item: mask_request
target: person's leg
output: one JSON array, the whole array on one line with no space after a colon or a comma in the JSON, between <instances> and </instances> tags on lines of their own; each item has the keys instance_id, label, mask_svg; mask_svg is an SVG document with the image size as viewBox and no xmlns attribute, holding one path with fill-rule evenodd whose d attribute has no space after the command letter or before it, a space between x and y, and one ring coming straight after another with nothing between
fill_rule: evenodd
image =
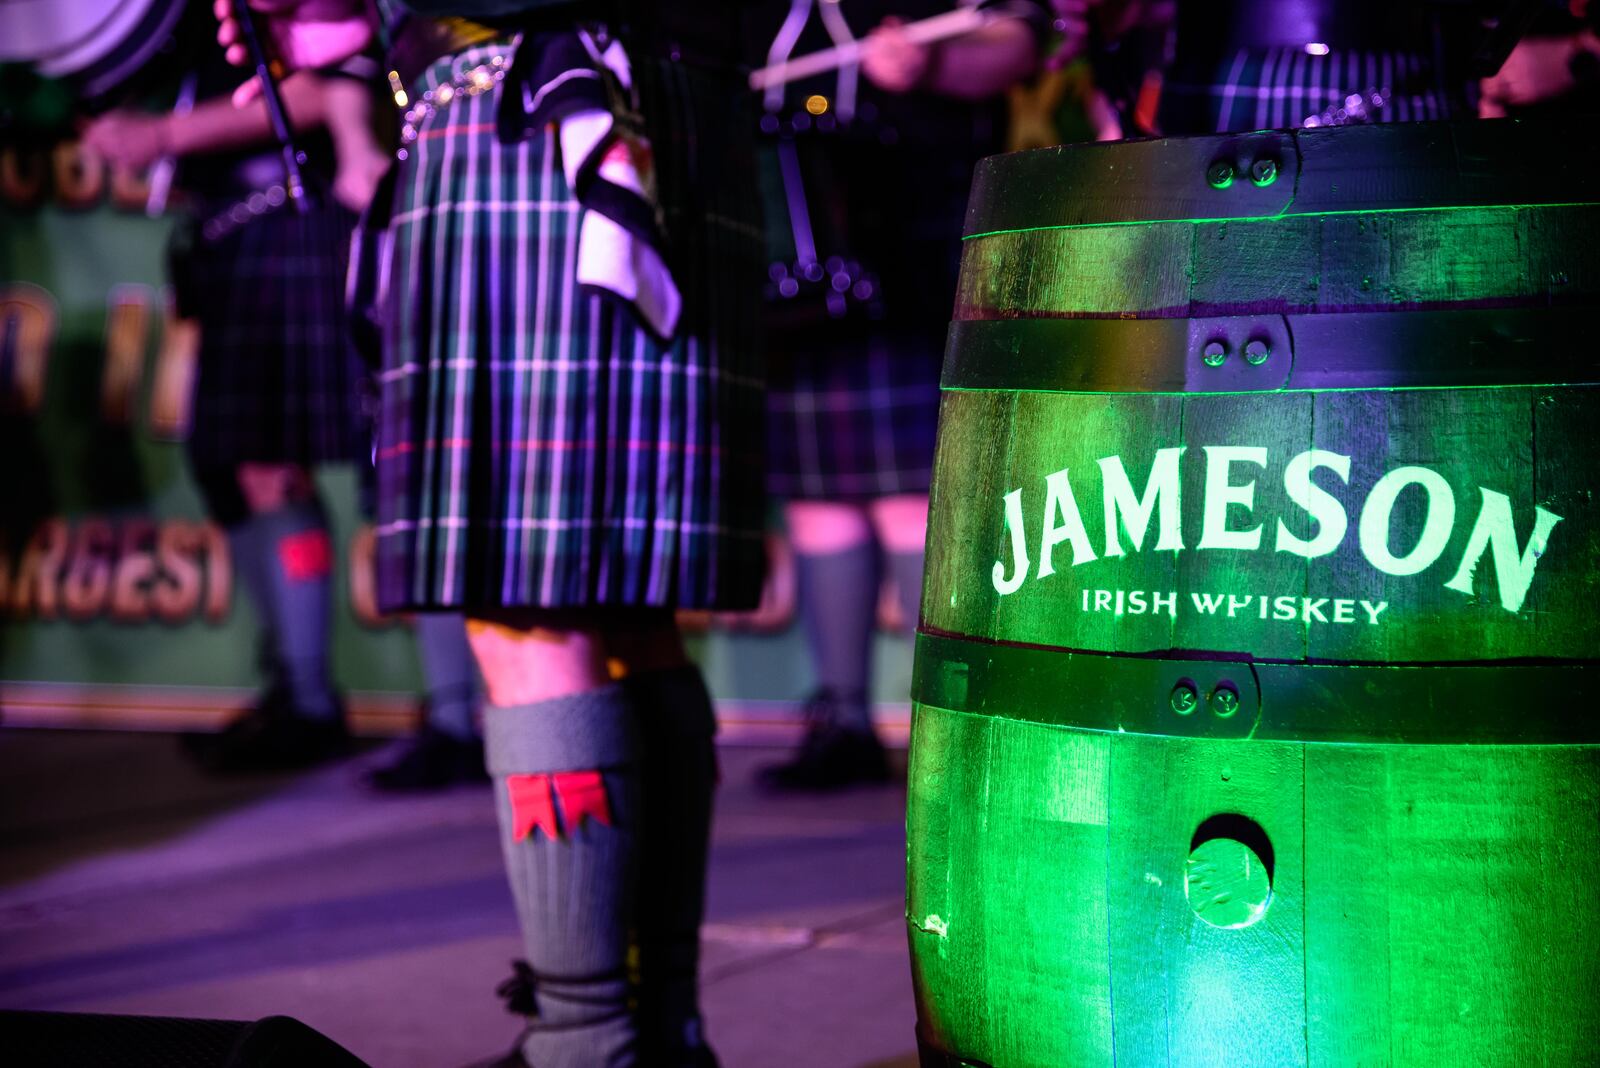
<instances>
[{"instance_id":1,"label":"person's leg","mask_svg":"<svg viewBox=\"0 0 1600 1068\"><path fill-rule=\"evenodd\" d=\"M221 772L309 765L343 752L347 741L341 705L332 685L329 663L332 553L325 520L308 472L292 464L251 464L232 470L196 469L210 512L227 532L240 578L260 617L268 688L255 708L233 721L220 735L187 736L185 747L206 765Z\"/></svg>"},{"instance_id":2,"label":"person's leg","mask_svg":"<svg viewBox=\"0 0 1600 1068\"><path fill-rule=\"evenodd\" d=\"M871 731L869 688L872 637L880 578L879 554L865 510L858 505L824 501L791 501L785 505L785 516L796 557L799 609L818 689L835 698L833 722L849 729Z\"/></svg>"},{"instance_id":3,"label":"person's leg","mask_svg":"<svg viewBox=\"0 0 1600 1068\"><path fill-rule=\"evenodd\" d=\"M267 675L269 694L280 689L282 669L277 662L277 641L273 630L273 590L269 545L264 524L257 521L243 495L236 470L230 467L205 468L195 467L194 476L209 518L221 527L227 539L232 569L256 613L259 628L258 655L261 670Z\"/></svg>"},{"instance_id":4,"label":"person's leg","mask_svg":"<svg viewBox=\"0 0 1600 1068\"><path fill-rule=\"evenodd\" d=\"M478 685L471 647L468 641L465 621L459 614L425 613L417 616L413 622L426 691L426 724L430 729L459 741L472 741L479 737L477 718Z\"/></svg>"},{"instance_id":5,"label":"person's leg","mask_svg":"<svg viewBox=\"0 0 1600 1068\"><path fill-rule=\"evenodd\" d=\"M479 702L477 674L463 616L458 614L425 613L417 615L412 623L426 691L423 723L388 762L370 772L369 783L380 790L399 792L436 789L460 782L485 780L483 745L476 716Z\"/></svg>"},{"instance_id":6,"label":"person's leg","mask_svg":"<svg viewBox=\"0 0 1600 1068\"><path fill-rule=\"evenodd\" d=\"M929 502L927 494L902 494L872 500L868 508L876 538L884 553L900 606L908 628L914 632L919 622L928 508Z\"/></svg>"},{"instance_id":7,"label":"person's leg","mask_svg":"<svg viewBox=\"0 0 1600 1068\"><path fill-rule=\"evenodd\" d=\"M251 522L263 550L260 561L269 586L268 629L276 645L274 661L280 666L291 712L302 718L325 721L337 720L343 713L332 683L330 662L332 577L332 546L325 515L308 471L294 464L244 464L238 470L239 486L251 513Z\"/></svg>"},{"instance_id":8,"label":"person's leg","mask_svg":"<svg viewBox=\"0 0 1600 1068\"><path fill-rule=\"evenodd\" d=\"M503 851L528 961L501 991L530 1022L519 1047L523 1059L539 1068L621 1068L641 1062L638 1023L630 1005L628 956L641 846L641 749L635 703L625 688L611 679L599 625L539 625L532 618L468 621L469 638L483 673L489 704L483 717L488 765L494 784Z\"/></svg>"},{"instance_id":9,"label":"person's leg","mask_svg":"<svg viewBox=\"0 0 1600 1068\"><path fill-rule=\"evenodd\" d=\"M762 780L775 787L823 788L882 779L886 773L883 754L871 727L870 668L880 575L879 552L865 508L840 501L790 501L784 510L796 556L800 613L818 687L808 703L808 734L799 754L791 762L763 769Z\"/></svg>"},{"instance_id":10,"label":"person's leg","mask_svg":"<svg viewBox=\"0 0 1600 1068\"><path fill-rule=\"evenodd\" d=\"M643 745L643 795L640 885L648 890L639 896L634 919L639 951L639 1014L646 1064L675 1068L706 1068L716 1063L705 1040L698 1004L699 929L703 918L710 828L718 767L713 742L716 724L712 702L699 670L688 661L677 629L668 617L654 625L613 631L608 640L608 662L634 697Z\"/></svg>"}]
</instances>

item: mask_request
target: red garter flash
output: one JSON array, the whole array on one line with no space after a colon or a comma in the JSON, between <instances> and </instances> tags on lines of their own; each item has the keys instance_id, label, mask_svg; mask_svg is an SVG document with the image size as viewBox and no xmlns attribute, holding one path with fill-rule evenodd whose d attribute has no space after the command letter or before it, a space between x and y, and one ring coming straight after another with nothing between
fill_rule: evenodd
<instances>
[{"instance_id":1,"label":"red garter flash","mask_svg":"<svg viewBox=\"0 0 1600 1068\"><path fill-rule=\"evenodd\" d=\"M549 776L544 774L508 775L506 783L512 811L514 840L519 841L529 837L535 828L542 830L551 841L559 840L559 835Z\"/></svg>"},{"instance_id":2,"label":"red garter flash","mask_svg":"<svg viewBox=\"0 0 1600 1068\"><path fill-rule=\"evenodd\" d=\"M560 802L565 825L569 831L576 829L585 816L593 818L596 822L608 827L612 825L612 817L601 773L597 770L558 773L552 776L555 793Z\"/></svg>"},{"instance_id":3,"label":"red garter flash","mask_svg":"<svg viewBox=\"0 0 1600 1068\"><path fill-rule=\"evenodd\" d=\"M307 581L325 577L331 572L332 562L331 544L327 531L313 528L283 537L278 544L278 554L285 573L291 581Z\"/></svg>"},{"instance_id":4,"label":"red garter flash","mask_svg":"<svg viewBox=\"0 0 1600 1068\"><path fill-rule=\"evenodd\" d=\"M559 801L563 824L569 832L579 826L586 816L605 826L612 826L612 817L601 773L596 770L552 774L525 774L507 776L506 783L512 810L514 840L520 841L531 836L535 829L542 830L551 841L559 840L561 836L557 822L556 805Z\"/></svg>"}]
</instances>

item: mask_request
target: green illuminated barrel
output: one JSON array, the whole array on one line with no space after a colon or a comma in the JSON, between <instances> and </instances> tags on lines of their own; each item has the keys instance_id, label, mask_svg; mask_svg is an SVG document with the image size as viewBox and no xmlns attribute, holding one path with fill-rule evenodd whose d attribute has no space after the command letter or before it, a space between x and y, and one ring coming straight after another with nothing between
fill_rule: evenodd
<instances>
[{"instance_id":1,"label":"green illuminated barrel","mask_svg":"<svg viewBox=\"0 0 1600 1068\"><path fill-rule=\"evenodd\" d=\"M949 338L913 696L907 916L924 1064L1016 1066L1589 1065L1600 1063L1600 411L1600 157L1591 131L1489 123L1396 125L1072 147L993 158L980 166L968 216L960 292Z\"/></svg>"}]
</instances>

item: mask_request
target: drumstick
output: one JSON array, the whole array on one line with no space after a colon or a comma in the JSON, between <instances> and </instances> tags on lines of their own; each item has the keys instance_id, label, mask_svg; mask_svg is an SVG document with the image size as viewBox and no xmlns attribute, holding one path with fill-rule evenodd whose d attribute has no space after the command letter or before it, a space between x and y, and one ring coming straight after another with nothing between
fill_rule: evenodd
<instances>
[{"instance_id":1,"label":"drumstick","mask_svg":"<svg viewBox=\"0 0 1600 1068\"><path fill-rule=\"evenodd\" d=\"M177 164L177 156L170 153L159 158L151 167L148 180L149 190L146 206L146 214L153 219L165 213ZM172 113L176 115L186 115L192 111L197 88L197 76L191 72L182 79Z\"/></svg>"},{"instance_id":2,"label":"drumstick","mask_svg":"<svg viewBox=\"0 0 1600 1068\"><path fill-rule=\"evenodd\" d=\"M248 0L233 0L234 16L240 26L241 36L255 67L255 75L260 83L263 101L274 133L280 145L285 175L284 184L288 199L299 213L310 211L300 170L303 155L295 145L278 85L272 73Z\"/></svg>"},{"instance_id":3,"label":"drumstick","mask_svg":"<svg viewBox=\"0 0 1600 1068\"><path fill-rule=\"evenodd\" d=\"M750 89L757 91L834 70L860 60L865 44L864 38L755 70L749 76ZM971 33L993 22L997 16L987 10L975 8L961 8L905 25L902 30L913 44L927 44Z\"/></svg>"}]
</instances>

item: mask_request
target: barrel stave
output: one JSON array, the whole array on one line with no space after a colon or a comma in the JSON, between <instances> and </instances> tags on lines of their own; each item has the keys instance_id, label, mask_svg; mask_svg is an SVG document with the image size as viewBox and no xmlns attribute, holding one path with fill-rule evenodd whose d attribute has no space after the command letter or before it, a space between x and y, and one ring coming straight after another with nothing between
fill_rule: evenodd
<instances>
[{"instance_id":1,"label":"barrel stave","mask_svg":"<svg viewBox=\"0 0 1600 1068\"><path fill-rule=\"evenodd\" d=\"M1178 552L1174 585L1178 599L1172 648L1247 653L1263 660L1303 660L1320 639L1312 624L1300 621L1289 623L1256 617L1257 600L1262 596L1299 595L1311 588L1306 577L1311 562L1290 553L1275 551L1278 516L1292 520L1294 512L1279 473L1289 458L1313 447L1313 395L1306 392L1182 398L1177 423L1185 446L1180 510L1183 514L1185 549ZM1198 547L1205 545L1208 511L1218 490L1208 486L1211 450L1226 448L1265 449L1266 467L1247 460L1230 465L1230 484L1253 482L1252 509L1230 506L1222 513L1229 529L1257 528L1255 550ZM1232 600L1212 613L1196 611L1193 598L1198 595L1251 599L1236 609ZM1130 459L1127 465L1133 471L1144 473L1142 464ZM1203 508L1181 508L1181 502L1203 502ZM1096 648L1127 649L1125 644L1097 645Z\"/></svg>"},{"instance_id":2,"label":"barrel stave","mask_svg":"<svg viewBox=\"0 0 1600 1068\"><path fill-rule=\"evenodd\" d=\"M1600 884L1600 857L1593 848L1595 815L1600 812L1600 747L1305 745L1306 980L1313 1059L1322 1064L1388 1064L1577 1065L1590 1063L1600 1035L1599 917L1593 906L1593 887Z\"/></svg>"},{"instance_id":3,"label":"barrel stave","mask_svg":"<svg viewBox=\"0 0 1600 1068\"><path fill-rule=\"evenodd\" d=\"M1108 736L1080 732L1041 731L1026 724L920 706L915 713L919 744L912 757L908 820L909 857L908 920L914 980L920 1005L938 1004L938 1012L922 1014L923 1037L934 1046L992 1065L1110 1063L1112 1036L1107 928L1106 827ZM1052 784L1046 792L1028 788L1040 782Z\"/></svg>"},{"instance_id":4,"label":"barrel stave","mask_svg":"<svg viewBox=\"0 0 1600 1068\"><path fill-rule=\"evenodd\" d=\"M1117 1063L1212 1068L1286 1068L1307 1064L1303 900L1303 746L1294 743L1183 739L1123 734L1110 739L1107 834L1111 975ZM1213 927L1198 916L1185 892L1185 869L1197 828L1214 815L1247 813L1272 844L1271 896L1260 920L1237 930Z\"/></svg>"}]
</instances>

